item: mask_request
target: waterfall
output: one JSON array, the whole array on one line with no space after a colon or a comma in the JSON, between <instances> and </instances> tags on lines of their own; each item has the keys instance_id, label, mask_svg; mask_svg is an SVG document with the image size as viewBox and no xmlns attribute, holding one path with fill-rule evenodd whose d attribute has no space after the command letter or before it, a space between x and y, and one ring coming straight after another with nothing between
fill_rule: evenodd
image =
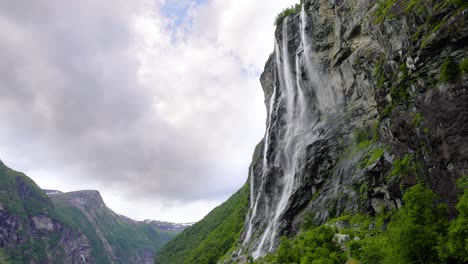
<instances>
[{"instance_id":1,"label":"waterfall","mask_svg":"<svg viewBox=\"0 0 468 264\"><path fill-rule=\"evenodd\" d=\"M316 96L316 98L321 100L317 100L317 104L321 112L330 112L334 110L338 100L337 94L334 90L329 83L326 82L327 78L322 77L318 74L319 72L315 63L313 63L312 56L316 55L312 49L310 40L306 34L307 18L304 5L302 5L300 16L301 22L300 34L301 38L301 42L303 47L303 51L306 69L309 83L311 84Z\"/></svg>"},{"instance_id":2,"label":"waterfall","mask_svg":"<svg viewBox=\"0 0 468 264\"><path fill-rule=\"evenodd\" d=\"M268 214L272 217L263 233L259 244L253 255L256 258L263 254L265 250L269 251L273 249L275 240L278 235L278 226L280 218L284 213L290 198L295 189L296 184L295 177L297 168L298 154L302 152L300 150L303 146L300 141L300 132L305 124L303 116L307 113L307 105L305 101L303 92L300 91L299 82L297 78L298 71L297 70L299 61L296 57L296 76L292 72L288 49L288 41L289 37L288 30L288 17L286 17L283 22L281 54L279 49L279 45L275 42L276 54L276 64L278 69L277 73L280 81L279 83L283 92L280 99L285 108L285 112L283 118L285 118L286 130L282 136L281 143L282 148L277 153L279 162L284 174L282 180L279 193L280 199Z\"/></svg>"},{"instance_id":3,"label":"waterfall","mask_svg":"<svg viewBox=\"0 0 468 264\"><path fill-rule=\"evenodd\" d=\"M247 220L247 230L244 237L243 246L252 238L253 227L254 223L264 223L259 227L260 237L252 256L257 258L274 249L275 243L280 235L280 224L289 205L291 198L297 189L299 182L298 172L302 170L305 163L303 159L307 147L317 139L315 126L319 123L320 112L324 112L328 107L332 107L334 98L330 93L328 88L323 86L311 57L312 51L310 44L305 32L306 22L304 7L302 7L300 18L301 42L295 53L295 56L290 56L289 47L288 16L283 20L281 45L275 40L276 68L276 75L277 79L273 94L270 100L264 144L261 180L256 188L257 194L251 192L251 212ZM275 187L269 198L265 183L269 177L274 177ZM275 118L282 121L280 126L271 126ZM262 196L267 201L263 201L264 207L258 206ZM253 170L249 179L253 181L254 175ZM274 131L275 137L270 139L270 134ZM303 80L302 75L307 76L307 80ZM272 167L281 168L270 171ZM294 58L294 65L290 62ZM272 143L272 150L268 149ZM255 187L251 182L251 188ZM284 111L279 111L280 107Z\"/></svg>"},{"instance_id":4,"label":"waterfall","mask_svg":"<svg viewBox=\"0 0 468 264\"><path fill-rule=\"evenodd\" d=\"M251 214L247 223L247 230L244 238L243 247L248 241L251 237L252 233L253 222L255 219L258 207L259 197L260 199L261 192L259 191L255 198L254 185L254 171L252 165L250 173L250 185L251 189L250 194L250 208ZM269 139L270 129L272 121L272 112L274 108L274 104L276 96L276 92L277 88L275 86L272 94L270 98L268 111L267 122L267 127L264 138L263 157L262 178L260 190L263 188L265 175L267 170L267 162L268 162L267 158L269 143ZM275 44L275 50L276 48L276 42Z\"/></svg>"}]
</instances>

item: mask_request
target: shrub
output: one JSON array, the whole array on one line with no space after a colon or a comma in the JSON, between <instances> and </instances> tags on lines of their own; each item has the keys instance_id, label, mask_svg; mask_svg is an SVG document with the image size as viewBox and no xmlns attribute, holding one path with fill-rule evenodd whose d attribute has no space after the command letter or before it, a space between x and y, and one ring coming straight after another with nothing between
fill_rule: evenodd
<instances>
[{"instance_id":1,"label":"shrub","mask_svg":"<svg viewBox=\"0 0 468 264\"><path fill-rule=\"evenodd\" d=\"M444 83L454 83L456 80L459 74L459 69L457 65L450 56L447 56L444 62L441 67L439 78L440 81Z\"/></svg>"},{"instance_id":2,"label":"shrub","mask_svg":"<svg viewBox=\"0 0 468 264\"><path fill-rule=\"evenodd\" d=\"M391 8L396 2L396 0L380 0L378 3L378 7L375 12L374 15L374 21L372 21L376 24L379 24L383 22L389 15L388 13Z\"/></svg>"},{"instance_id":3,"label":"shrub","mask_svg":"<svg viewBox=\"0 0 468 264\"><path fill-rule=\"evenodd\" d=\"M468 74L468 58L464 58L460 63L459 67L461 72L463 73L461 74Z\"/></svg>"},{"instance_id":4,"label":"shrub","mask_svg":"<svg viewBox=\"0 0 468 264\"><path fill-rule=\"evenodd\" d=\"M300 12L301 8L301 3L297 3L297 4L291 6L287 8L283 9L283 11L278 14L275 19L275 26L279 26L283 21L285 18L296 13Z\"/></svg>"},{"instance_id":5,"label":"shrub","mask_svg":"<svg viewBox=\"0 0 468 264\"><path fill-rule=\"evenodd\" d=\"M448 232L448 236L447 243L445 247L441 247L440 254L445 258L450 257L448 258L456 259L461 261L468 262L468 177L466 176L461 178L458 183L460 188L464 189L464 193L460 197L456 207L459 213L458 217L451 223Z\"/></svg>"}]
</instances>

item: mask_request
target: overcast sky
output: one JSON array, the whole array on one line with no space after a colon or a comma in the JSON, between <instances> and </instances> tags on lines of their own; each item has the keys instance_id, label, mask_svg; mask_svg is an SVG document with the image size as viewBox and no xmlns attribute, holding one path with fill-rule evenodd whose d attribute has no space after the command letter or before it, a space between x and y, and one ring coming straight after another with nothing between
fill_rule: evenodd
<instances>
[{"instance_id":1,"label":"overcast sky","mask_svg":"<svg viewBox=\"0 0 468 264\"><path fill-rule=\"evenodd\" d=\"M74 1L52 0L0 0L0 136L0 158L8 166L24 172L43 188L70 191L84 189L99 189L107 205L117 212L138 220L153 219L181 222L197 221L237 190L246 181L248 168L254 147L264 134L265 112L263 94L258 79L268 55L273 51L274 16L282 9L297 1L285 0L153 0L86 0Z\"/></svg>"}]
</instances>

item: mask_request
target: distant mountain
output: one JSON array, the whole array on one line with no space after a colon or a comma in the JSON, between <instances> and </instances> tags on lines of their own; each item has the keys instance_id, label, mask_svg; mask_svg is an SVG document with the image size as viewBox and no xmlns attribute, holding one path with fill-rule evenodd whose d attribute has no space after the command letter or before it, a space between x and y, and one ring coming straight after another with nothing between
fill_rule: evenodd
<instances>
[{"instance_id":1,"label":"distant mountain","mask_svg":"<svg viewBox=\"0 0 468 264\"><path fill-rule=\"evenodd\" d=\"M55 194L59 194L64 193L58 190L43 189L44 192L48 195Z\"/></svg>"},{"instance_id":2,"label":"distant mountain","mask_svg":"<svg viewBox=\"0 0 468 264\"><path fill-rule=\"evenodd\" d=\"M42 190L28 177L24 174L10 169L0 161L0 263L114 263L153 263L154 254L166 243L176 236L186 225L147 220L143 221L137 221L116 213L107 207L98 191L90 190L64 193L56 190Z\"/></svg>"},{"instance_id":3,"label":"distant mountain","mask_svg":"<svg viewBox=\"0 0 468 264\"><path fill-rule=\"evenodd\" d=\"M192 226L195 223L175 223L160 221L147 219L143 221L143 222L150 225L154 228L159 229L157 230L176 231L182 231L188 227Z\"/></svg>"}]
</instances>

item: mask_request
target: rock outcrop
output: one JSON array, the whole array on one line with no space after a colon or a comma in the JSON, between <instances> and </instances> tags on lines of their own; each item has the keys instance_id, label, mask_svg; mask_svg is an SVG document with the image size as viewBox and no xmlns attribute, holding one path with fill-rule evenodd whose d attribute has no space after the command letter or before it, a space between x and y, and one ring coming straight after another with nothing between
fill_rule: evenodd
<instances>
[{"instance_id":1,"label":"rock outcrop","mask_svg":"<svg viewBox=\"0 0 468 264\"><path fill-rule=\"evenodd\" d=\"M0 162L0 201L2 205L0 209L0 253L7 256L3 261L11 261L15 263L85 263L96 263L90 240L81 232L65 224L57 215L51 200L47 196L33 181L23 174L10 169Z\"/></svg>"}]
</instances>

